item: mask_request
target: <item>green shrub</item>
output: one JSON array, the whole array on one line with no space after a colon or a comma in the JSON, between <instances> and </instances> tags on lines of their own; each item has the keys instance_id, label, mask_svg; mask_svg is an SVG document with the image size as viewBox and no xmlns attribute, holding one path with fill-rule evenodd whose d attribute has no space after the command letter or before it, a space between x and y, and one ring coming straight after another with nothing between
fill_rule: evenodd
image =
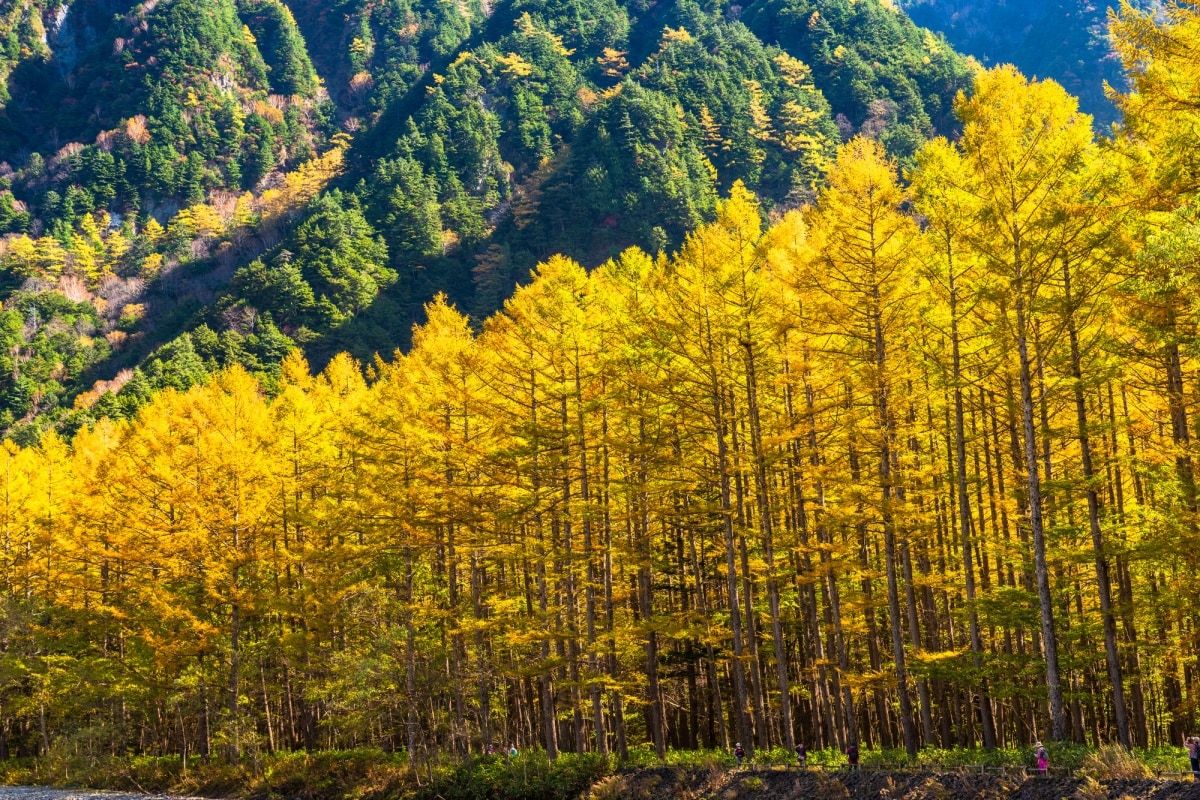
<instances>
[{"instance_id":1,"label":"green shrub","mask_svg":"<svg viewBox=\"0 0 1200 800\"><path fill-rule=\"evenodd\" d=\"M688 768L703 769L716 769L732 767L735 763L735 758L731 752L719 749L702 749L698 750L668 750L665 761L669 765Z\"/></svg>"},{"instance_id":2,"label":"green shrub","mask_svg":"<svg viewBox=\"0 0 1200 800\"><path fill-rule=\"evenodd\" d=\"M574 800L611 771L612 763L608 758L593 754L564 754L551 763L542 751L531 751L511 760L505 756L476 757L441 775L415 793L414 800L556 800Z\"/></svg>"}]
</instances>

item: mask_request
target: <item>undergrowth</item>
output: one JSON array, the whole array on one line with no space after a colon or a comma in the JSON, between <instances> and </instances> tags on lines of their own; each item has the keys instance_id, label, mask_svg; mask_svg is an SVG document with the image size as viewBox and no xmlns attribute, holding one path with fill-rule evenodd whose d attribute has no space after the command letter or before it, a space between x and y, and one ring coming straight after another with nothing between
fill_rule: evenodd
<instances>
[{"instance_id":1,"label":"undergrowth","mask_svg":"<svg viewBox=\"0 0 1200 800\"><path fill-rule=\"evenodd\" d=\"M689 771L722 771L736 766L732 753L724 750L669 750L661 761L649 747L632 748L626 762L594 754L564 754L551 763L541 750L526 750L514 759L506 755L476 756L464 762L423 762L414 772L404 754L365 750L249 754L237 764L193 756L185 769L179 757L138 756L91 758L55 751L41 758L0 761L0 785L43 785L182 794L252 800L538 800L575 800L595 785L591 796L602 799L619 784L599 784L605 777L633 770L664 766ZM1048 743L1052 766L1075 769L1081 777L1095 781L1147 777L1155 771L1180 772L1188 767L1181 748L1140 749L1131 754L1114 747L1093 748ZM946 749L926 748L910 763L902 750L863 750L861 761L864 766L902 765L924 767L931 771L984 766L1017 768L1032 766L1032 748L978 749ZM782 767L795 765L795 755L784 748L756 752L749 765ZM833 748L808 751L809 767L835 768L845 765L845 755Z\"/></svg>"}]
</instances>

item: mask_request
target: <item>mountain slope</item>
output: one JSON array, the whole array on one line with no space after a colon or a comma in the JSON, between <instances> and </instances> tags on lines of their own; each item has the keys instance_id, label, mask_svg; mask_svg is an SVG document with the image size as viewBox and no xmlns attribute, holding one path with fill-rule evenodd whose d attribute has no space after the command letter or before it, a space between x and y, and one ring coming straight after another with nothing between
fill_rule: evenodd
<instances>
[{"instance_id":1,"label":"mountain slope","mask_svg":"<svg viewBox=\"0 0 1200 800\"><path fill-rule=\"evenodd\" d=\"M45 50L19 61L8 78L9 99L0 112L0 137L4 159L19 169L13 180L13 193L32 207L34 227L74 226L79 215L96 210L133 213L204 200L210 191L249 189L276 167L299 163L320 145L322 111L318 80L288 10L276 0L178 0L132 4L115 0L98 0L46 8ZM69 212L57 204L74 189ZM260 51L254 31L272 44Z\"/></svg>"},{"instance_id":2,"label":"mountain slope","mask_svg":"<svg viewBox=\"0 0 1200 800\"><path fill-rule=\"evenodd\" d=\"M985 65L1012 63L1028 75L1054 79L1079 98L1082 109L1106 124L1117 120L1117 111L1104 95L1104 83L1123 88L1125 79L1121 64L1112 51L1107 32L1107 11L1120 3L1093 3L1080 0L1016 0L1000 3L971 0L902 0L901 5L917 23L942 32L956 48L979 59ZM1134 0L1133 7L1146 8L1156 6L1154 0Z\"/></svg>"},{"instance_id":3,"label":"mountain slope","mask_svg":"<svg viewBox=\"0 0 1200 800\"><path fill-rule=\"evenodd\" d=\"M615 0L510 0L490 6L475 0L286 0L21 0L3 17L8 98L0 110L0 225L8 234L0 250L14 364L0 379L0 426L26 438L53 424L71 430L103 414L131 414L157 387L186 385L219 366L237 362L270 379L286 349L299 343L318 364L343 349L364 360L404 345L423 304L439 291L479 318L496 308L537 262L558 251L594 266L633 244L652 252L676 247L687 231L713 215L716 198L741 180L773 215L810 199L837 142L859 130L880 139L901 160L932 133L949 133L951 97L967 82L968 66L944 41L877 0L758 0L744 7Z\"/></svg>"}]
</instances>

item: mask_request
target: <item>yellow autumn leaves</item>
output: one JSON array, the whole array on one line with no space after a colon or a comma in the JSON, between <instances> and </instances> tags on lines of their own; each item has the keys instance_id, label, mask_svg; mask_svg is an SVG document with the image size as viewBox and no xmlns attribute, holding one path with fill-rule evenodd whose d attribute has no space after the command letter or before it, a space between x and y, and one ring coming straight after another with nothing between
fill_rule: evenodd
<instances>
[{"instance_id":1,"label":"yellow autumn leaves","mask_svg":"<svg viewBox=\"0 0 1200 800\"><path fill-rule=\"evenodd\" d=\"M1094 142L1088 120L1061 89L1002 68L981 74L972 97L959 99L962 139L928 143L904 177L874 141L859 137L842 146L814 206L763 225L757 202L740 184L674 257L631 250L591 272L563 257L548 259L494 316L475 328L441 297L431 303L408 352L364 366L339 355L315 378L298 353L286 359L274 397L238 368L184 394L166 390L132 419L0 453L0 581L10 608L46 612L0 661L0 689L17 719L46 712L53 736L79 725L85 711L27 676L102 674L87 723L110 731L112 694L158 750L372 744L461 752L501 738L550 751L722 743L840 745L866 734L911 747L944 742L941 721L981 711L982 741L1023 742L1031 719L1055 729L1069 721L1119 731L1116 707L1093 701L1112 669L1130 690L1128 733L1135 742L1162 736L1186 702L1178 678L1196 659L1185 638L1188 610L1163 599L1195 596L1196 570L1179 569L1177 544L1197 527L1192 437L1196 361L1171 320L1143 313L1157 265L1187 246L1190 221L1146 200L1122 165L1141 156ZM1154 290L1191 314L1195 299L1165 280ZM1098 642L1120 622L1123 637L1113 665ZM1114 607L1101 600L1099 561L1112 570ZM204 722L157 723L162 707ZM1136 633L1157 627L1150 647Z\"/></svg>"}]
</instances>

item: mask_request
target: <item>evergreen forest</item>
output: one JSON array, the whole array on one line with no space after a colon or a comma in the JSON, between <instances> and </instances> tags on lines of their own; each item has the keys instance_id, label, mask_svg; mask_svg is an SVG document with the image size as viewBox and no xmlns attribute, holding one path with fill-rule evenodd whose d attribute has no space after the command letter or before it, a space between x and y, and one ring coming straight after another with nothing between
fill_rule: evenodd
<instances>
[{"instance_id":1,"label":"evergreen forest","mask_svg":"<svg viewBox=\"0 0 1200 800\"><path fill-rule=\"evenodd\" d=\"M413 0L313 2L270 0L19 0L0 19L8 55L0 60L7 82L0 116L0 296L4 297L6 341L22 354L0 375L0 431L28 446L50 428L68 436L102 418L129 418L159 388L183 388L234 364L274 387L285 353L297 346L319 367L343 351L363 361L410 344L411 326L439 291L478 321L495 311L539 262L561 252L592 268L636 245L653 254L676 249L689 231L714 218L717 198L741 180L776 216L811 201L841 140L861 131L907 164L925 139L954 133L953 98L970 83L970 60L878 0L822 2L820 8L768 0L747 7L611 0Z\"/></svg>"},{"instance_id":2,"label":"evergreen forest","mask_svg":"<svg viewBox=\"0 0 1200 800\"><path fill-rule=\"evenodd\" d=\"M890 749L1026 747L1037 741L1144 748L1177 745L1200 724L1200 324L1200 10L1180 1L1150 13L1126 3L1107 20L1126 85L1107 91L1121 121L1104 135L1067 89L1005 65L985 68L884 0L752 0L745 5L629 0L97 0L0 3L5 92L0 110L0 360L0 759L70 755L254 761L274 752L378 748L427 766L503 747L618 757L692 749Z\"/></svg>"}]
</instances>

